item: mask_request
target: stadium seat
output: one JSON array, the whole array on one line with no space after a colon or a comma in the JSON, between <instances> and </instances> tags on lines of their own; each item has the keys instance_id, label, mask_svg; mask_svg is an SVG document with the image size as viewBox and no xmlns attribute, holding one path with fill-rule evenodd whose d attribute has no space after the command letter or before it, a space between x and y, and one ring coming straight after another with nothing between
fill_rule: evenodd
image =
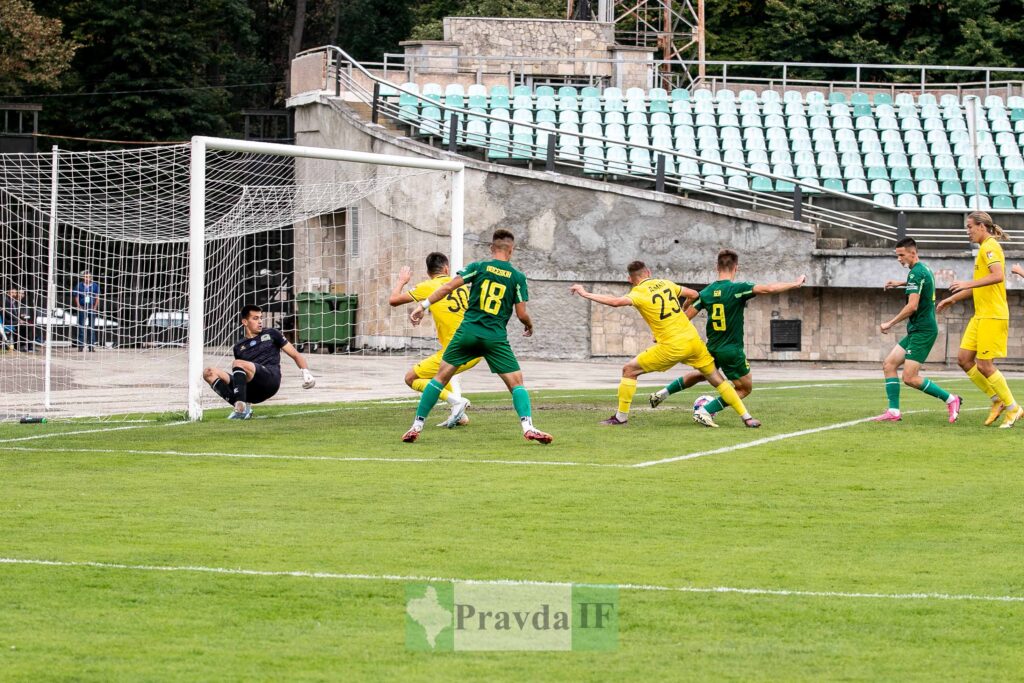
<instances>
[{"instance_id":1,"label":"stadium seat","mask_svg":"<svg viewBox=\"0 0 1024 683\"><path fill-rule=\"evenodd\" d=\"M514 97L528 97L532 98L533 94L532 89L528 86L524 85L520 85L514 87L511 94Z\"/></svg>"},{"instance_id":2,"label":"stadium seat","mask_svg":"<svg viewBox=\"0 0 1024 683\"><path fill-rule=\"evenodd\" d=\"M852 178L847 181L846 190L849 194L861 194L865 195L870 193L867 183L864 179L856 178Z\"/></svg>"},{"instance_id":3,"label":"stadium seat","mask_svg":"<svg viewBox=\"0 0 1024 683\"><path fill-rule=\"evenodd\" d=\"M685 101L686 102L690 101L690 92L686 89L676 88L671 91L670 97L673 102Z\"/></svg>"},{"instance_id":4,"label":"stadium seat","mask_svg":"<svg viewBox=\"0 0 1024 683\"><path fill-rule=\"evenodd\" d=\"M918 197L914 194L899 194L897 197L897 207L902 208L919 208Z\"/></svg>"},{"instance_id":5,"label":"stadium seat","mask_svg":"<svg viewBox=\"0 0 1024 683\"><path fill-rule=\"evenodd\" d=\"M1014 202L1009 196L1001 195L995 195L993 197L991 206L993 210L1014 210Z\"/></svg>"},{"instance_id":6,"label":"stadium seat","mask_svg":"<svg viewBox=\"0 0 1024 683\"><path fill-rule=\"evenodd\" d=\"M944 196L957 195L963 195L963 188L958 180L946 180L942 182L941 191Z\"/></svg>"},{"instance_id":7,"label":"stadium seat","mask_svg":"<svg viewBox=\"0 0 1024 683\"><path fill-rule=\"evenodd\" d=\"M750 189L755 192L771 192L775 189L772 180L766 177L756 175L752 177L750 184Z\"/></svg>"},{"instance_id":8,"label":"stadium seat","mask_svg":"<svg viewBox=\"0 0 1024 683\"><path fill-rule=\"evenodd\" d=\"M914 169L913 176L916 181L929 180L936 180L935 170L929 167L927 168L918 168Z\"/></svg>"},{"instance_id":9,"label":"stadium seat","mask_svg":"<svg viewBox=\"0 0 1024 683\"><path fill-rule=\"evenodd\" d=\"M839 92L833 92L829 94L828 101L831 104L845 104L847 101L846 94Z\"/></svg>"},{"instance_id":10,"label":"stadium seat","mask_svg":"<svg viewBox=\"0 0 1024 683\"><path fill-rule=\"evenodd\" d=\"M886 193L887 194L893 192L889 181L882 178L877 178L870 181L870 191L874 194Z\"/></svg>"},{"instance_id":11,"label":"stadium seat","mask_svg":"<svg viewBox=\"0 0 1024 683\"><path fill-rule=\"evenodd\" d=\"M876 193L873 197L873 202L878 205L884 207L895 208L895 204L893 196L887 193Z\"/></svg>"},{"instance_id":12,"label":"stadium seat","mask_svg":"<svg viewBox=\"0 0 1024 683\"><path fill-rule=\"evenodd\" d=\"M875 93L872 99L874 105L893 105L893 100L892 96L887 93Z\"/></svg>"},{"instance_id":13,"label":"stadium seat","mask_svg":"<svg viewBox=\"0 0 1024 683\"><path fill-rule=\"evenodd\" d=\"M423 87L421 93L424 96L437 102L440 102L443 96L444 92L443 88L438 83L426 83Z\"/></svg>"},{"instance_id":14,"label":"stadium seat","mask_svg":"<svg viewBox=\"0 0 1024 683\"><path fill-rule=\"evenodd\" d=\"M599 145L586 145L583 150L583 157L584 165L583 170L585 174L592 175L604 175L605 170L604 147Z\"/></svg>"}]
</instances>

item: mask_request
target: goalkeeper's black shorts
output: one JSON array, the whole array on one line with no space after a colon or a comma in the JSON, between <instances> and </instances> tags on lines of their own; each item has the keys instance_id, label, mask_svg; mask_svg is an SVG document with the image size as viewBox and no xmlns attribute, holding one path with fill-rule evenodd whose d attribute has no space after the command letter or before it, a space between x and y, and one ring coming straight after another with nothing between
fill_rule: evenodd
<instances>
[{"instance_id":1,"label":"goalkeeper's black shorts","mask_svg":"<svg viewBox=\"0 0 1024 683\"><path fill-rule=\"evenodd\" d=\"M270 367L255 363L255 373L251 381L246 384L246 398L249 403L258 404L270 399L278 392L281 382L280 366Z\"/></svg>"}]
</instances>

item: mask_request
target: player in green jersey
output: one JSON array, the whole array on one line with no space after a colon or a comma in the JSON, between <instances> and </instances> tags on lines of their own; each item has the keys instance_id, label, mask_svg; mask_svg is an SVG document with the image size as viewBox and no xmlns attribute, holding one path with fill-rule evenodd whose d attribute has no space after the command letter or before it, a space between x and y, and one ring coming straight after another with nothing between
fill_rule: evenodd
<instances>
[{"instance_id":1,"label":"player in green jersey","mask_svg":"<svg viewBox=\"0 0 1024 683\"><path fill-rule=\"evenodd\" d=\"M429 295L409 315L414 326L419 323L430 306L465 284L470 284L469 304L462 321L443 353L439 370L423 391L412 426L401 439L408 443L414 442L422 431L425 420L444 388L458 368L482 356L492 372L499 375L511 393L514 407L520 418L524 438L544 444L552 443L552 436L533 428L529 395L523 384L522 371L508 341L506 328L513 311L524 326L524 336L529 337L533 335L533 323L526 310L528 294L526 277L509 263L514 247L514 235L507 230L499 229L493 233L490 248L492 259L468 264L456 276ZM456 421L462 416L453 414L452 419Z\"/></svg>"},{"instance_id":2,"label":"player in green jersey","mask_svg":"<svg viewBox=\"0 0 1024 683\"><path fill-rule=\"evenodd\" d=\"M880 331L886 335L899 322L907 319L907 335L899 341L882 363L889 408L873 420L881 422L895 422L901 420L899 397L900 391L899 367L903 365L902 381L912 387L944 401L947 406L950 424L957 421L962 401L961 397L949 393L930 380L921 377L919 373L938 335L935 305L935 280L931 271L919 258L916 242L910 238L905 238L897 242L895 249L897 259L901 265L910 269L906 281L889 280L885 284L884 289L905 288L907 300L905 305L896 316L880 325Z\"/></svg>"},{"instance_id":3,"label":"player in green jersey","mask_svg":"<svg viewBox=\"0 0 1024 683\"><path fill-rule=\"evenodd\" d=\"M734 250L722 249L717 256L718 279L700 291L698 299L685 313L692 319L701 309L709 312L706 326L707 346L717 366L732 383L741 399L750 394L753 388L750 367L745 355L743 323L746 304L753 297L760 294L775 294L801 287L806 279L803 275L795 281L756 285L750 282L735 282L738 269L738 255ZM690 373L679 378L649 396L651 407L657 407L671 395L705 380L699 373ZM697 407L697 411L711 415L723 409L724 405L719 397Z\"/></svg>"}]
</instances>

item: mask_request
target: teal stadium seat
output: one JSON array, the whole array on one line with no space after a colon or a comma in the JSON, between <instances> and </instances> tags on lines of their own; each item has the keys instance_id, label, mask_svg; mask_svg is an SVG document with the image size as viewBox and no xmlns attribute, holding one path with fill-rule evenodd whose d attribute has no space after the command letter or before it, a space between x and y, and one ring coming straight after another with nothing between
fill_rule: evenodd
<instances>
[{"instance_id":1,"label":"teal stadium seat","mask_svg":"<svg viewBox=\"0 0 1024 683\"><path fill-rule=\"evenodd\" d=\"M1014 210L1014 201L1008 196L998 195L993 197L992 202L992 210Z\"/></svg>"}]
</instances>

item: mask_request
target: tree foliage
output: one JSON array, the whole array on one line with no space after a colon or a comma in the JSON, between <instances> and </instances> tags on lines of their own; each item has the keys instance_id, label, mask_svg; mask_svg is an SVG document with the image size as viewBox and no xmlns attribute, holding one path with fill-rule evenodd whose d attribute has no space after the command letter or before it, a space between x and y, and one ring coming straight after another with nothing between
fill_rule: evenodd
<instances>
[{"instance_id":1,"label":"tree foliage","mask_svg":"<svg viewBox=\"0 0 1024 683\"><path fill-rule=\"evenodd\" d=\"M70 67L72 59L79 44L73 40L62 38L63 24L59 19L41 17L28 0L1 0L0 5L0 91L13 95L20 94L26 88L52 88L58 86L60 75Z\"/></svg>"}]
</instances>

